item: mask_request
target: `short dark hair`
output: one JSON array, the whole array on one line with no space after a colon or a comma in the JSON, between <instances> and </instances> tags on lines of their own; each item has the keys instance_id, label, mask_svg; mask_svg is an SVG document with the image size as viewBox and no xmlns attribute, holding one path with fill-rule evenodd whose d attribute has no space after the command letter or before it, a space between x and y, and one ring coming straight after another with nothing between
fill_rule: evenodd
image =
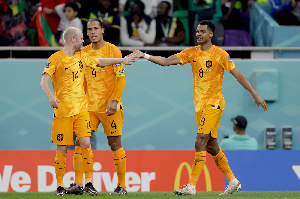
<instances>
[{"instance_id":1,"label":"short dark hair","mask_svg":"<svg viewBox=\"0 0 300 199\"><path fill-rule=\"evenodd\" d=\"M170 2L166 1L161 1L161 3L163 3L167 4L168 10L172 9L171 8L171 6Z\"/></svg>"},{"instance_id":2,"label":"short dark hair","mask_svg":"<svg viewBox=\"0 0 300 199\"><path fill-rule=\"evenodd\" d=\"M201 20L199 24L202 25L207 25L208 29L210 29L214 34L215 30L215 26L211 21L207 20L202 20L202 22Z\"/></svg>"},{"instance_id":3,"label":"short dark hair","mask_svg":"<svg viewBox=\"0 0 300 199\"><path fill-rule=\"evenodd\" d=\"M64 12L66 7L70 7L76 12L80 11L79 10L78 4L73 2L67 2L64 7Z\"/></svg>"},{"instance_id":4,"label":"short dark hair","mask_svg":"<svg viewBox=\"0 0 300 199\"><path fill-rule=\"evenodd\" d=\"M142 11L144 11L145 7L145 4L143 2L139 1L134 1L133 3L137 4L138 6L141 10Z\"/></svg>"},{"instance_id":5,"label":"short dark hair","mask_svg":"<svg viewBox=\"0 0 300 199\"><path fill-rule=\"evenodd\" d=\"M95 21L99 22L100 27L102 28L103 26L102 25L102 21L100 19L96 18L92 18L88 20L88 23L92 22L90 21Z\"/></svg>"}]
</instances>

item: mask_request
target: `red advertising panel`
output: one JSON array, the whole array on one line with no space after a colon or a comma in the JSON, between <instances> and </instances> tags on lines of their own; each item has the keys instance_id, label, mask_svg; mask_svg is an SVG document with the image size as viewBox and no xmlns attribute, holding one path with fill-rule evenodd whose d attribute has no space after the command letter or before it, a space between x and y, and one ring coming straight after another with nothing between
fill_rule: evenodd
<instances>
[{"instance_id":1,"label":"red advertising panel","mask_svg":"<svg viewBox=\"0 0 300 199\"><path fill-rule=\"evenodd\" d=\"M127 166L126 181L127 191L132 192L143 191L141 192L158 191L172 191L179 188L180 186L188 183L188 179L191 174L191 168L194 158L194 150L142 150L138 151L134 150L126 150L127 162ZM0 192L51 192L56 190L56 184L54 164L55 152L51 150L41 151L29 151L23 150L21 151L0 151ZM94 150L94 164L93 183L96 189L101 192L113 191L117 184L117 175L115 171L112 153L110 151ZM197 187L197 191L220 191L224 190L224 177L215 164L213 158L207 154L207 162L201 174ZM73 162L72 158L74 151L70 150L67 156L67 166L64 180L65 186L69 186L69 184L74 182Z\"/></svg>"}]
</instances>

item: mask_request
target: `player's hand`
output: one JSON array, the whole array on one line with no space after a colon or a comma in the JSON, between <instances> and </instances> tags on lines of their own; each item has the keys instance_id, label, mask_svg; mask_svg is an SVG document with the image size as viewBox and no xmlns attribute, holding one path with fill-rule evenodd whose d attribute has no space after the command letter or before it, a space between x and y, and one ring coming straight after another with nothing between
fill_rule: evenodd
<instances>
[{"instance_id":1,"label":"player's hand","mask_svg":"<svg viewBox=\"0 0 300 199\"><path fill-rule=\"evenodd\" d=\"M127 65L131 65L131 62L136 62L138 59L139 58L131 54L128 55L123 58L124 60L124 62L123 63Z\"/></svg>"},{"instance_id":2,"label":"player's hand","mask_svg":"<svg viewBox=\"0 0 300 199\"><path fill-rule=\"evenodd\" d=\"M260 109L260 106L262 106L265 112L266 110L267 112L267 105L265 101L261 98L258 96L254 98L255 102L258 106Z\"/></svg>"},{"instance_id":3,"label":"player's hand","mask_svg":"<svg viewBox=\"0 0 300 199\"><path fill-rule=\"evenodd\" d=\"M54 98L50 98L49 101L50 104L52 108L54 108L58 109L58 103L60 103L56 97L52 97Z\"/></svg>"},{"instance_id":4,"label":"player's hand","mask_svg":"<svg viewBox=\"0 0 300 199\"><path fill-rule=\"evenodd\" d=\"M106 111L106 115L109 116L110 116L116 113L117 109L118 101L114 100L112 100L107 106Z\"/></svg>"},{"instance_id":5,"label":"player's hand","mask_svg":"<svg viewBox=\"0 0 300 199\"><path fill-rule=\"evenodd\" d=\"M129 55L131 55L135 56L139 58L144 57L145 54L139 50L133 49L129 49L129 51L133 52Z\"/></svg>"}]
</instances>

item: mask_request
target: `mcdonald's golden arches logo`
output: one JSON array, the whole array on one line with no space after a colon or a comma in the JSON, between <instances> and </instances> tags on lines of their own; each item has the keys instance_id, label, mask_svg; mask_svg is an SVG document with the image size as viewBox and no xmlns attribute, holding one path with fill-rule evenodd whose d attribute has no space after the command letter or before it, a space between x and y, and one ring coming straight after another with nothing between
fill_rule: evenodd
<instances>
[{"instance_id":1,"label":"mcdonald's golden arches logo","mask_svg":"<svg viewBox=\"0 0 300 199\"><path fill-rule=\"evenodd\" d=\"M176 173L174 183L174 190L179 189L180 187L180 181L183 168L185 166L187 170L190 179L192 172L192 167L186 162L182 162L179 166ZM206 187L206 191L212 191L212 186L210 174L208 169L206 165L204 165L203 171L204 171Z\"/></svg>"}]
</instances>

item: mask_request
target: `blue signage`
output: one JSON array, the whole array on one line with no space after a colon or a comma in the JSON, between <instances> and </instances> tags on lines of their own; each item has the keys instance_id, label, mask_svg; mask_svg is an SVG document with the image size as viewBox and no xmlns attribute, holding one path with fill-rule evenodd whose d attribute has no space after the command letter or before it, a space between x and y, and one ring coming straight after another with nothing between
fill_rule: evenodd
<instances>
[{"instance_id":1,"label":"blue signage","mask_svg":"<svg viewBox=\"0 0 300 199\"><path fill-rule=\"evenodd\" d=\"M300 191L300 150L268 150L246 151L238 151L228 150L224 152L229 161L229 165L237 179L241 182L242 186L242 191ZM226 179L225 187L228 183Z\"/></svg>"}]
</instances>

